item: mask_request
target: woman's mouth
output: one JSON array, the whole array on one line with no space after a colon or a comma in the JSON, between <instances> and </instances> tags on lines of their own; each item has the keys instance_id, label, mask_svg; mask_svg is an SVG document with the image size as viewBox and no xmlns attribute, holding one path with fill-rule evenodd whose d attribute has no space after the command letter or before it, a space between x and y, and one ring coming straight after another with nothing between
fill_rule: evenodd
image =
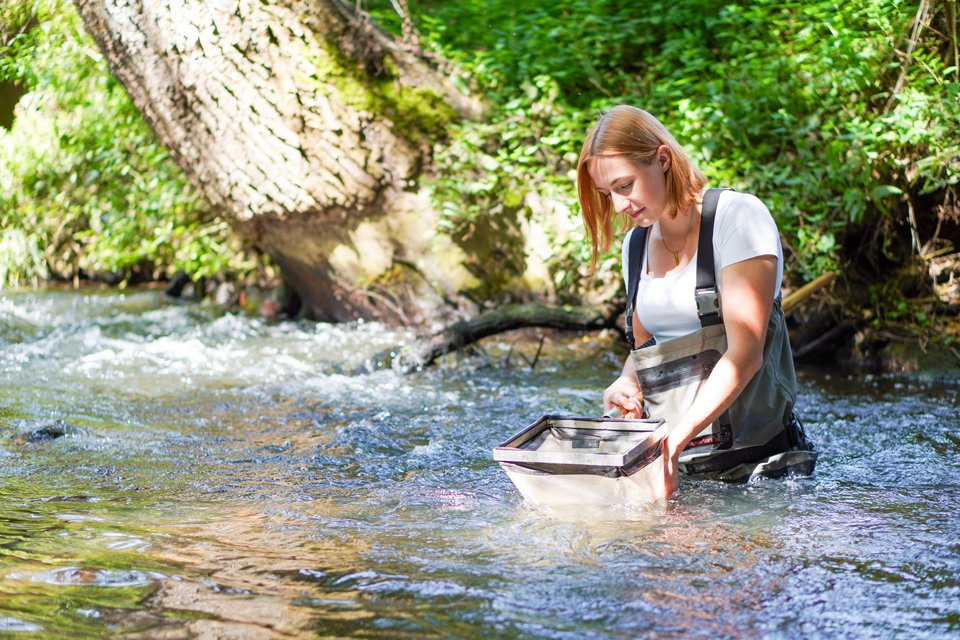
<instances>
[{"instance_id":1,"label":"woman's mouth","mask_svg":"<svg viewBox=\"0 0 960 640\"><path fill-rule=\"evenodd\" d=\"M638 209L634 210L628 212L628 216L635 220L639 218L641 214L645 211L645 207L643 207Z\"/></svg>"}]
</instances>

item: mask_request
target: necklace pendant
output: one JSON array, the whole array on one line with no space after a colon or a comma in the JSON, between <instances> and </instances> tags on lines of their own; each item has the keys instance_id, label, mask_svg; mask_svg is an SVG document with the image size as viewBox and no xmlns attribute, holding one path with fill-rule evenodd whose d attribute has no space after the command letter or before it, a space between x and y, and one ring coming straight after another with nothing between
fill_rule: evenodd
<instances>
[{"instance_id":1,"label":"necklace pendant","mask_svg":"<svg viewBox=\"0 0 960 640\"><path fill-rule=\"evenodd\" d=\"M674 250L673 255L675 262L675 266L679 266L680 262L680 253L679 251L675 251Z\"/></svg>"}]
</instances>

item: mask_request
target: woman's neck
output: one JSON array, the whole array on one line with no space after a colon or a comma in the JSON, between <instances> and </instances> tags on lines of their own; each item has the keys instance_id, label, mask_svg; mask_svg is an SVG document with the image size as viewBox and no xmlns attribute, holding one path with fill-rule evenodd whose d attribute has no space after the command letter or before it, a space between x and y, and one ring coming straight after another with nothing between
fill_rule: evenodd
<instances>
[{"instance_id":1,"label":"woman's neck","mask_svg":"<svg viewBox=\"0 0 960 640\"><path fill-rule=\"evenodd\" d=\"M665 215L661 217L658 223L661 237L671 250L682 251L694 229L698 226L700 214L698 205L693 202L687 210L672 217Z\"/></svg>"}]
</instances>

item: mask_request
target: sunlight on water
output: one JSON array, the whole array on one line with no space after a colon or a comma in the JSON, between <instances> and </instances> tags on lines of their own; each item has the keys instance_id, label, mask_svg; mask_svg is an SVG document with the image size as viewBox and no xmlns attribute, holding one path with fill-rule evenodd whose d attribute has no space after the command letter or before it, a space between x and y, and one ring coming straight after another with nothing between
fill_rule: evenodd
<instances>
[{"instance_id":1,"label":"sunlight on water","mask_svg":"<svg viewBox=\"0 0 960 640\"><path fill-rule=\"evenodd\" d=\"M960 634L960 481L957 382L802 371L800 404L808 430L822 452L816 477L736 486L688 479L669 507L581 509L546 514L525 504L491 457L492 447L545 413L597 415L600 391L620 366L615 336L550 335L535 369L529 366L539 342L515 334L487 340L484 353L450 359L444 366L409 375L367 367L377 353L411 344L413 335L378 325L271 324L204 305L175 303L154 292L7 294L0 308L0 636L91 637L130 632L142 637L623 638L650 637L941 637Z\"/></svg>"}]
</instances>

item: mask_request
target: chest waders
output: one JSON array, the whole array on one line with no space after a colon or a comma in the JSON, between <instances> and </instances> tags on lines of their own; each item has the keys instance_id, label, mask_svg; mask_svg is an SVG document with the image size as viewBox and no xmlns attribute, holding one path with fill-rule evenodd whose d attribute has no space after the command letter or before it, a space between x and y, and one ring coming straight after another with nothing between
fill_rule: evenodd
<instances>
[{"instance_id":1,"label":"chest waders","mask_svg":"<svg viewBox=\"0 0 960 640\"><path fill-rule=\"evenodd\" d=\"M755 476L779 477L788 474L811 475L818 455L805 437L802 426L793 411L796 395L796 377L781 301L778 294L767 323L761 367L729 408L691 440L679 457L678 466L682 473L736 482L744 482ZM644 397L644 418L665 419L668 426L674 426L692 405L709 375L726 350L727 345L714 263L713 231L718 199L723 189L708 189L704 196L698 245L695 295L701 328L685 336L659 344L646 343L635 349L632 321L636 294L640 279L648 228L637 227L632 233L628 247L626 330L631 356Z\"/></svg>"}]
</instances>

